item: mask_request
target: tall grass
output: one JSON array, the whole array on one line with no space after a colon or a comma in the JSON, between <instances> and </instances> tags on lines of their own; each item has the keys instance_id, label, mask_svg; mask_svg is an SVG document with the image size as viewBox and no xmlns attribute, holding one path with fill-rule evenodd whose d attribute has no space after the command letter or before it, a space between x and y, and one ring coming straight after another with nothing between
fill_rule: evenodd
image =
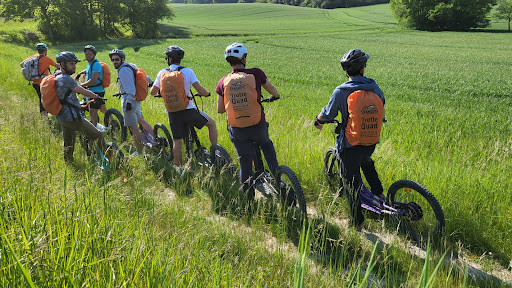
<instances>
[{"instance_id":1,"label":"tall grass","mask_svg":"<svg viewBox=\"0 0 512 288\"><path fill-rule=\"evenodd\" d=\"M346 80L339 66L339 59L347 49L358 47L371 54L366 75L376 79L386 95L387 120L382 138L374 156L384 187L401 178L416 180L427 187L438 199L445 212L447 222L445 241L452 250L458 242L473 255L492 254L504 267L509 263L512 215L509 171L511 146L508 54L509 38L497 33L431 33L396 29L382 13L387 7L329 10L270 5L216 5L176 6L178 19L165 25L180 26L196 38L94 42L100 61L108 61L107 52L113 48L124 48L128 60L144 68L152 78L164 67L163 53L168 45L177 44L187 51L182 64L193 69L204 87L213 92L218 80L231 70L223 58L224 47L236 41L245 43L249 49L248 66L261 67L283 96L281 100L265 105L271 137L275 144L279 162L291 167L298 175L307 197L308 205L317 209L313 221L310 243L312 259L306 261L296 229L280 216L273 205L260 200L254 215L238 209L236 179L209 174L193 166L183 178L178 178L173 169L156 161L130 160L130 168L112 173L101 173L86 159L80 147L76 149L77 166L66 167L61 158L61 136L38 119L35 92L19 75L19 62L32 53L30 49L0 42L0 132L1 153L0 238L2 255L0 285L29 286L31 282L41 286L73 286L103 283L107 286L289 286L299 283L321 287L366 285L368 279L389 286L414 286L426 283L435 287L458 287L466 285L467 273L444 266L422 270L433 265L409 254L393 244L377 249L351 230L339 226L335 220L345 215L343 200L333 198L322 179L322 153L335 142L329 126L319 133L310 123L327 101L333 89ZM286 15L266 33L254 32L252 27L220 21L224 12L241 13L239 9L260 12L252 23L268 23L278 15ZM200 100L199 106L216 120L221 144L234 156L235 152L224 128L225 117L216 113L216 98ZM161 100L148 98L143 104L144 117L151 123L168 123ZM50 57L63 49L80 54L85 42L50 46ZM106 106L120 108L118 100L109 98ZM368 220L370 227L380 227L378 218ZM373 11L378 17L356 20ZM201 141L208 143L206 132L200 130ZM290 242L297 244L301 253L287 246ZM107 90L107 96L116 92L116 84ZM296 26L297 21L305 18L304 25ZM211 34L233 36L199 37ZM208 33L208 26L216 33Z\"/></svg>"}]
</instances>

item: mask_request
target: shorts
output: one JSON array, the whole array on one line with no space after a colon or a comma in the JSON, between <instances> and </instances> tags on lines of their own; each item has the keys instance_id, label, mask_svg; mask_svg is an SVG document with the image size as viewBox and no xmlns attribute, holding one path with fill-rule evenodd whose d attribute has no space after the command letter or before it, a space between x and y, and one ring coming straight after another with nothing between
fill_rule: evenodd
<instances>
[{"instance_id":1,"label":"shorts","mask_svg":"<svg viewBox=\"0 0 512 288\"><path fill-rule=\"evenodd\" d=\"M143 117L141 109L141 105L140 101L132 100L126 100L128 101L123 101L123 105L122 106L124 121L124 125L128 127L131 126L138 126L138 118L142 118L143 120ZM132 105L131 106L131 110L127 111L126 110L127 106L129 106L128 104Z\"/></svg>"},{"instance_id":2,"label":"shorts","mask_svg":"<svg viewBox=\"0 0 512 288\"><path fill-rule=\"evenodd\" d=\"M188 133L188 125L192 125L198 129L201 129L211 118L205 113L196 109L188 109L180 111L168 113L169 118L169 122L174 139L183 139Z\"/></svg>"},{"instance_id":3,"label":"shorts","mask_svg":"<svg viewBox=\"0 0 512 288\"><path fill-rule=\"evenodd\" d=\"M94 99L94 102L91 103L89 107L93 109L100 109L103 104L104 106L105 102L105 101L101 99ZM103 98L105 94L105 92L93 92L95 93L101 97Z\"/></svg>"}]
</instances>

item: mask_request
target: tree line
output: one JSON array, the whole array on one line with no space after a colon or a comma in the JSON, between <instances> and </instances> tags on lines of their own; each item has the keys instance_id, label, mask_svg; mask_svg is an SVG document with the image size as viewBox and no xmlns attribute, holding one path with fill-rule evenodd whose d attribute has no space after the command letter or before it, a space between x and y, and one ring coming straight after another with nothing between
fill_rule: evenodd
<instances>
[{"instance_id":1,"label":"tree line","mask_svg":"<svg viewBox=\"0 0 512 288\"><path fill-rule=\"evenodd\" d=\"M165 18L172 18L175 14L168 4L168 0L1 0L0 5L0 14L7 20L23 21L25 19L34 18L38 25L38 30L51 41L63 41L70 42L75 41L114 38L118 37L129 31L137 38L155 38L158 34L158 21Z\"/></svg>"},{"instance_id":2,"label":"tree line","mask_svg":"<svg viewBox=\"0 0 512 288\"><path fill-rule=\"evenodd\" d=\"M281 4L297 6L317 8L331 9L336 8L344 8L360 6L365 6L377 4L387 3L391 0L171 0L171 3L179 3L202 4L225 3L264 3Z\"/></svg>"},{"instance_id":3,"label":"tree line","mask_svg":"<svg viewBox=\"0 0 512 288\"><path fill-rule=\"evenodd\" d=\"M156 38L159 34L158 21L166 18L172 19L175 15L167 0L0 0L0 15L7 20L16 20L21 21L33 17L38 24L38 30L51 41L66 41L66 42L115 38L122 36L128 31L136 38ZM433 31L451 30L456 31L465 31L475 28L483 28L488 26L490 22L489 16L493 7L497 4L494 17L508 21L509 32L512 18L512 0L169 0L174 3L195 3L199 4L222 3L249 3L254 2L280 4L329 9L389 3L393 15L401 25L415 29Z\"/></svg>"}]
</instances>

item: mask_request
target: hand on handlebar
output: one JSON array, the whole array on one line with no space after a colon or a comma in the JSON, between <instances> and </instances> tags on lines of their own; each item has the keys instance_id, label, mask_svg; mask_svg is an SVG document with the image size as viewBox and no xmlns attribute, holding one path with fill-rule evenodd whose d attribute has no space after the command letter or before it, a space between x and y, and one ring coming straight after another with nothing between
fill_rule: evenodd
<instances>
[{"instance_id":1,"label":"hand on handlebar","mask_svg":"<svg viewBox=\"0 0 512 288\"><path fill-rule=\"evenodd\" d=\"M322 130L323 128L322 124L326 123L325 122L317 118L316 117L314 121L314 125L318 130Z\"/></svg>"},{"instance_id":2,"label":"hand on handlebar","mask_svg":"<svg viewBox=\"0 0 512 288\"><path fill-rule=\"evenodd\" d=\"M279 97L275 97L272 95L268 98L263 98L263 95L261 101L262 102L272 102L277 100L281 98Z\"/></svg>"},{"instance_id":3,"label":"hand on handlebar","mask_svg":"<svg viewBox=\"0 0 512 288\"><path fill-rule=\"evenodd\" d=\"M271 95L269 99L268 97L270 103L271 102L272 102L277 100L281 98L279 97L280 96L276 97L272 95Z\"/></svg>"},{"instance_id":4,"label":"hand on handlebar","mask_svg":"<svg viewBox=\"0 0 512 288\"><path fill-rule=\"evenodd\" d=\"M207 97L211 96L211 94L209 91L208 94L203 96L204 95L201 95L198 93L193 94L193 97Z\"/></svg>"}]
</instances>

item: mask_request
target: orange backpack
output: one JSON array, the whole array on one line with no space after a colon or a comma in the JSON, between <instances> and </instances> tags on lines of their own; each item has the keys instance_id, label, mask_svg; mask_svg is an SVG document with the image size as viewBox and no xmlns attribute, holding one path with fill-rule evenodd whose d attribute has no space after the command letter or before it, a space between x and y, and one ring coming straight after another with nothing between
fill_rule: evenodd
<instances>
[{"instance_id":1,"label":"orange backpack","mask_svg":"<svg viewBox=\"0 0 512 288\"><path fill-rule=\"evenodd\" d=\"M148 81L146 72L143 69L139 68L135 69L130 65L125 65L125 67L127 67L131 68L134 74L136 92L135 97L137 101L143 101L146 99L148 92L148 85L149 81Z\"/></svg>"},{"instance_id":2,"label":"orange backpack","mask_svg":"<svg viewBox=\"0 0 512 288\"><path fill-rule=\"evenodd\" d=\"M254 75L241 72L233 72L224 78L224 104L227 116L227 120L230 126L243 128L258 124L261 120L261 105L258 101L258 94L256 90L256 83Z\"/></svg>"},{"instance_id":3,"label":"orange backpack","mask_svg":"<svg viewBox=\"0 0 512 288\"><path fill-rule=\"evenodd\" d=\"M56 80L56 75L50 75L43 78L40 84L41 97L41 101L46 111L53 115L57 116L60 112L62 108L62 103L58 96L55 84ZM63 99L62 102L66 102L66 98L71 94L72 90L68 90L65 95L64 101Z\"/></svg>"},{"instance_id":4,"label":"orange backpack","mask_svg":"<svg viewBox=\"0 0 512 288\"><path fill-rule=\"evenodd\" d=\"M91 87L101 86L104 88L105 88L109 87L111 80L111 72L107 64L103 62L99 62L96 58L95 61L97 61L101 64L103 71L103 78L98 80L102 81L99 84L90 86ZM92 63L90 66L90 72L92 75Z\"/></svg>"},{"instance_id":5,"label":"orange backpack","mask_svg":"<svg viewBox=\"0 0 512 288\"><path fill-rule=\"evenodd\" d=\"M347 125L345 128L345 136L349 144L353 146L359 145L368 146L375 144L378 142L384 117L384 107L382 99L377 95L369 91L359 90L349 95L347 99L348 111L348 118Z\"/></svg>"},{"instance_id":6,"label":"orange backpack","mask_svg":"<svg viewBox=\"0 0 512 288\"><path fill-rule=\"evenodd\" d=\"M181 70L186 67L179 66L177 70L171 71L170 69L166 69L167 71L163 73L160 79L160 93L163 97L165 106L168 112L175 112L185 110L189 104L189 100L186 93L185 88L185 82L183 74Z\"/></svg>"}]
</instances>

